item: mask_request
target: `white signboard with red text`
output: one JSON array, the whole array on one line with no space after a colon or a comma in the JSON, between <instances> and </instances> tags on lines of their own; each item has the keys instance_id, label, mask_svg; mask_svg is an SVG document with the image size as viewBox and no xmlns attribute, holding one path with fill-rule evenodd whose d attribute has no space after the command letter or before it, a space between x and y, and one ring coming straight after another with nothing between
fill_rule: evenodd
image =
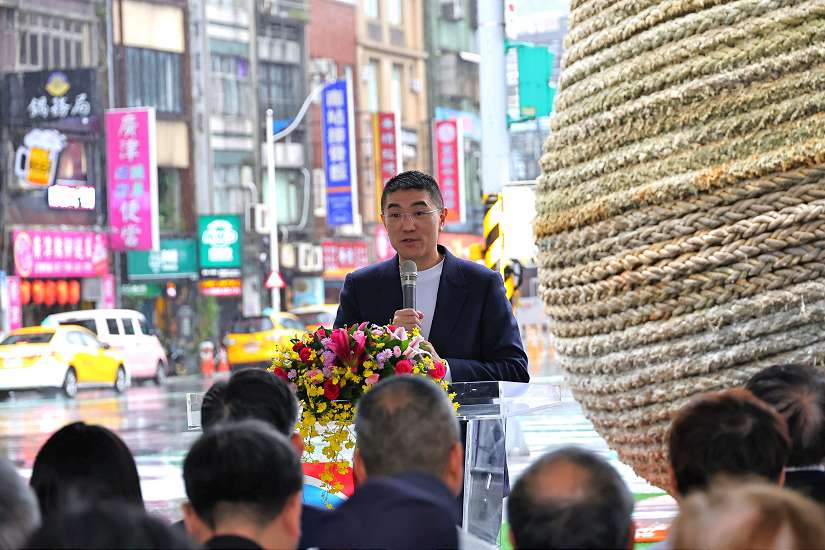
<instances>
[{"instance_id":1,"label":"white signboard with red text","mask_svg":"<svg viewBox=\"0 0 825 550\"><path fill-rule=\"evenodd\" d=\"M464 223L466 218L464 168L464 144L463 131L461 119L449 119L434 121L433 133L434 155L436 170L436 178L441 189L445 207L448 211L446 219L446 223Z\"/></svg>"}]
</instances>

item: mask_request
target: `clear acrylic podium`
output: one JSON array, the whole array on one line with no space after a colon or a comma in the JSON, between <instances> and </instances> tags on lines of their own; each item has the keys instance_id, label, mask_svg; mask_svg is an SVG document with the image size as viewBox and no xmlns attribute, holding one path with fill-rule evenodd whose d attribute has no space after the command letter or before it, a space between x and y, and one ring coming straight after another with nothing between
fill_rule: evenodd
<instances>
[{"instance_id":1,"label":"clear acrylic podium","mask_svg":"<svg viewBox=\"0 0 825 550\"><path fill-rule=\"evenodd\" d=\"M458 414L462 425L462 432L466 434L463 502L463 529L486 542L496 545L502 523L502 503L509 489L507 471L507 441L518 434L511 433L519 430L517 418L522 416L541 415L562 402L562 385L552 383L523 383L492 381L459 383L451 384L459 406ZM203 393L188 393L187 398L187 417L189 429L199 429Z\"/></svg>"}]
</instances>

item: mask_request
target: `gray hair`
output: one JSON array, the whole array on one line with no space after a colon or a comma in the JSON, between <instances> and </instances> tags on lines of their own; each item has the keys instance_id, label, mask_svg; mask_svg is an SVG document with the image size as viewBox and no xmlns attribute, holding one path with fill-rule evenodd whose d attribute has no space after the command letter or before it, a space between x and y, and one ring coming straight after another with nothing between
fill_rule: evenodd
<instances>
[{"instance_id":1,"label":"gray hair","mask_svg":"<svg viewBox=\"0 0 825 550\"><path fill-rule=\"evenodd\" d=\"M0 457L0 550L15 550L23 546L31 534L40 525L40 513L35 495L19 474L13 464L4 458Z\"/></svg>"},{"instance_id":2,"label":"gray hair","mask_svg":"<svg viewBox=\"0 0 825 550\"><path fill-rule=\"evenodd\" d=\"M459 430L457 416L445 391L428 378L414 375L394 376L379 383L362 397L358 404L355 417L356 445L364 461L365 468L369 476L390 476L412 472L423 472L440 478L447 467L451 451L455 443L459 441Z\"/></svg>"}]
</instances>

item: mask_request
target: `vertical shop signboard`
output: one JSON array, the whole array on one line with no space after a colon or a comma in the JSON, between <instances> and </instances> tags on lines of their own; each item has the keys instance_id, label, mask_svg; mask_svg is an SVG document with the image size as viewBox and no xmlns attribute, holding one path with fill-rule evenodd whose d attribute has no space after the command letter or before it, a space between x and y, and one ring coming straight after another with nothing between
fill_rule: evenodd
<instances>
[{"instance_id":1,"label":"vertical shop signboard","mask_svg":"<svg viewBox=\"0 0 825 550\"><path fill-rule=\"evenodd\" d=\"M116 250L157 250L159 246L159 228L155 112L153 107L107 110L106 115L106 128L109 219L111 228L111 249Z\"/></svg>"},{"instance_id":2,"label":"vertical shop signboard","mask_svg":"<svg viewBox=\"0 0 825 550\"><path fill-rule=\"evenodd\" d=\"M342 79L329 84L322 90L322 111L323 155L325 168L327 205L327 224L333 226L349 225L354 223L357 206L357 182L355 177L353 108L347 79Z\"/></svg>"},{"instance_id":3,"label":"vertical shop signboard","mask_svg":"<svg viewBox=\"0 0 825 550\"><path fill-rule=\"evenodd\" d=\"M375 179L376 211L380 212L382 191L386 182L400 172L400 156L399 152L400 144L398 137L398 127L395 113L389 112L382 112L372 114L373 132Z\"/></svg>"},{"instance_id":4,"label":"vertical shop signboard","mask_svg":"<svg viewBox=\"0 0 825 550\"><path fill-rule=\"evenodd\" d=\"M466 218L466 210L464 202L465 189L464 174L464 150L462 124L460 118L434 121L433 141L437 180L441 189L445 207L448 211L446 219L446 223L464 223Z\"/></svg>"},{"instance_id":5,"label":"vertical shop signboard","mask_svg":"<svg viewBox=\"0 0 825 550\"><path fill-rule=\"evenodd\" d=\"M22 306L20 292L20 278L16 276L7 276L6 281L8 304L8 330L14 330L22 327Z\"/></svg>"},{"instance_id":6,"label":"vertical shop signboard","mask_svg":"<svg viewBox=\"0 0 825 550\"><path fill-rule=\"evenodd\" d=\"M102 307L105 308L110 309L115 307L116 298L115 287L115 280L112 274L102 276Z\"/></svg>"}]
</instances>

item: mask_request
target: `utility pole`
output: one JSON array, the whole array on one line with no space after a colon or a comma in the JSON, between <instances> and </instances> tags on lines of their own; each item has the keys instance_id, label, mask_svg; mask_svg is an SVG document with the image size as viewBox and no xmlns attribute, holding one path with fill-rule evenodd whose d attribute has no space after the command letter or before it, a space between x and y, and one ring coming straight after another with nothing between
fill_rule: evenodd
<instances>
[{"instance_id":1,"label":"utility pole","mask_svg":"<svg viewBox=\"0 0 825 550\"><path fill-rule=\"evenodd\" d=\"M482 186L484 194L498 193L510 179L509 168L510 147L507 123L507 98L505 44L504 0L478 0L478 38L480 58L479 74L480 86L480 103L482 135L481 152L481 166Z\"/></svg>"},{"instance_id":2,"label":"utility pole","mask_svg":"<svg viewBox=\"0 0 825 550\"><path fill-rule=\"evenodd\" d=\"M275 176L275 162L274 116L273 109L267 109L266 114L267 171L268 185L268 201L267 214L269 219L270 239L270 268L272 273L279 273L279 257L278 234L276 185ZM274 286L271 290L271 307L276 313L281 310L280 297L280 287Z\"/></svg>"}]
</instances>

